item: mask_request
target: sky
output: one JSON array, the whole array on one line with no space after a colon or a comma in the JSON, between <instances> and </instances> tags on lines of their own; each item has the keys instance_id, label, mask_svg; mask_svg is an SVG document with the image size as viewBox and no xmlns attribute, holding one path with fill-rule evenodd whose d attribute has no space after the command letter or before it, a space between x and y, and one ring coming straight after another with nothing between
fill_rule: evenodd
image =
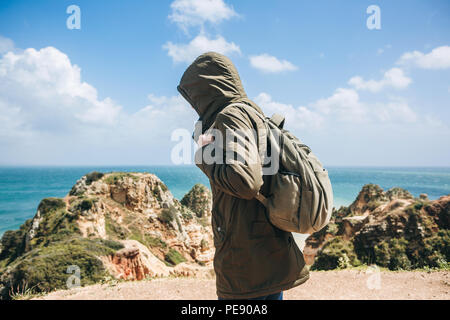
<instances>
[{"instance_id":1,"label":"sky","mask_svg":"<svg viewBox=\"0 0 450 320\"><path fill-rule=\"evenodd\" d=\"M450 166L450 2L445 0L351 1L188 0L158 1L78 0L16 1L2 0L0 4L0 165L173 165L179 132L191 132L197 116L175 89L185 69L200 54L207 51L217 51L230 57L237 67L248 96L258 104L268 116L278 112L286 117L285 127L311 148L325 166ZM80 15L69 8L73 5L79 8Z\"/></svg>"}]
</instances>

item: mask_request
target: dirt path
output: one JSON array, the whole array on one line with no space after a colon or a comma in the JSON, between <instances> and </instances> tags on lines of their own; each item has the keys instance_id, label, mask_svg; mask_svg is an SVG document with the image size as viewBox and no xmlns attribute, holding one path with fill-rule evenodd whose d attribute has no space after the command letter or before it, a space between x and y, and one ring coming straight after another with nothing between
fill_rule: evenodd
<instances>
[{"instance_id":1,"label":"dirt path","mask_svg":"<svg viewBox=\"0 0 450 320\"><path fill-rule=\"evenodd\" d=\"M434 272L392 272L370 273L366 271L348 270L344 271L312 272L310 280L303 285L284 292L285 300L324 299L441 299L450 300L450 272L446 271ZM69 290L55 292L37 299L86 299L90 300L103 299L135 299L168 300L186 299L191 300L217 299L215 291L215 280L190 279L186 278L169 278L148 281L132 282L124 282L113 285L97 285Z\"/></svg>"}]
</instances>

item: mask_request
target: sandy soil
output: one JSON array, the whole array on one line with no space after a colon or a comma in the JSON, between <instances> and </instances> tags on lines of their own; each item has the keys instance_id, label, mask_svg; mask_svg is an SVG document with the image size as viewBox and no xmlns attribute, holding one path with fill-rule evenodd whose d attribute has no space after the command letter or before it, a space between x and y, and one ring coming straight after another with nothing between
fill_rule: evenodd
<instances>
[{"instance_id":1,"label":"sandy soil","mask_svg":"<svg viewBox=\"0 0 450 320\"><path fill-rule=\"evenodd\" d=\"M370 269L366 271L353 270L318 272L311 272L311 279L303 285L284 292L284 300L331 299L441 299L450 300L450 272L446 271L432 272L374 272ZM215 288L215 280L184 278L166 278L154 280L135 282L122 282L115 284L106 284L53 292L37 299L86 299L90 300L105 299L139 299L162 300L174 300L183 299L194 300L217 299Z\"/></svg>"}]
</instances>

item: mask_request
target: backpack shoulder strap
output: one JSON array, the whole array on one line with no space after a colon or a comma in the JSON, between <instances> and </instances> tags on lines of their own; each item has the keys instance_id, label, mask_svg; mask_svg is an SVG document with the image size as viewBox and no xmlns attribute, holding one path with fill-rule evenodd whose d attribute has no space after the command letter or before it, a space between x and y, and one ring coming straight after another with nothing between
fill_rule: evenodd
<instances>
[{"instance_id":1,"label":"backpack shoulder strap","mask_svg":"<svg viewBox=\"0 0 450 320\"><path fill-rule=\"evenodd\" d=\"M242 103L232 103L226 107L233 107L231 106L241 107L248 113L252 114L256 117L253 117L260 120L256 122L256 127L255 129L257 133L258 152L263 166L265 162L265 155L267 148L267 137L268 131L267 133L268 128L266 124L267 120L263 115L249 105Z\"/></svg>"},{"instance_id":2,"label":"backpack shoulder strap","mask_svg":"<svg viewBox=\"0 0 450 320\"><path fill-rule=\"evenodd\" d=\"M233 103L228 106L235 106L242 107L248 113L255 115L255 118L259 119L256 130L258 137L258 150L262 165L263 167L265 163L265 153L267 149L268 131L270 128L267 123L269 119L250 106L242 103ZM268 199L259 191L254 198L256 199L266 207L268 207ZM282 117L281 126L284 122L284 117L280 116ZM269 217L266 218L270 221ZM265 211L266 215L268 213Z\"/></svg>"},{"instance_id":3,"label":"backpack shoulder strap","mask_svg":"<svg viewBox=\"0 0 450 320\"><path fill-rule=\"evenodd\" d=\"M270 121L278 127L278 128L282 129L284 125L285 121L285 117L279 114L274 114L270 119Z\"/></svg>"}]
</instances>

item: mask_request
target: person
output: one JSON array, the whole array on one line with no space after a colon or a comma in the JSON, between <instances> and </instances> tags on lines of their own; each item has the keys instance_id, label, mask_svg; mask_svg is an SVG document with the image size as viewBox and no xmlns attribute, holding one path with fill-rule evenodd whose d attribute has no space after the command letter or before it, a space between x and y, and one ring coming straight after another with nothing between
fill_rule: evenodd
<instances>
[{"instance_id":1,"label":"person","mask_svg":"<svg viewBox=\"0 0 450 320\"><path fill-rule=\"evenodd\" d=\"M196 164L209 179L213 198L211 225L213 230L215 248L214 263L218 299L282 299L284 291L304 283L309 277L309 272L304 260L302 253L294 242L292 234L278 229L269 222L265 208L255 197L259 193L267 195L271 175L263 175L261 160L258 156L258 141L255 135L248 134L245 148L236 145L241 138L242 133L257 129L258 120L256 115L247 108L262 114L262 110L247 97L236 69L230 59L218 53L208 52L198 57L185 71L177 88L183 97L188 101L198 114L201 131L195 138L199 145L196 155ZM231 151L236 159L248 159L252 161L205 161L208 145L216 143L223 151L224 158ZM221 143L205 132L213 127L224 137L232 136ZM245 104L248 108L234 103Z\"/></svg>"}]
</instances>

